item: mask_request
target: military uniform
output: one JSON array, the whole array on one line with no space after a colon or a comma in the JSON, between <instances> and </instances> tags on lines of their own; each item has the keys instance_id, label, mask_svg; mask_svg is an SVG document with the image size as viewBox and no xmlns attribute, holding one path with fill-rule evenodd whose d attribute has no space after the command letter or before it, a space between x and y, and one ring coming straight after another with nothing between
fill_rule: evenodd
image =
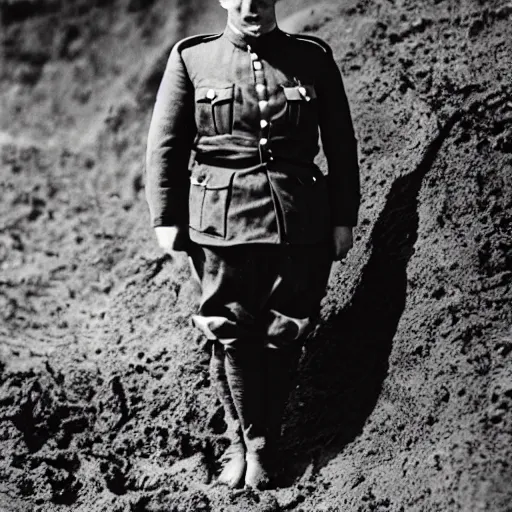
<instances>
[{"instance_id":1,"label":"military uniform","mask_svg":"<svg viewBox=\"0 0 512 512\"><path fill-rule=\"evenodd\" d=\"M200 244L223 246L244 243L314 243L325 238L332 225L352 226L356 224L359 201L359 187L356 143L347 101L339 72L329 48L317 39L289 35L277 29L248 44L246 39L228 28L222 35L192 37L179 42L172 51L158 94L148 139L147 188L153 226L190 224L190 239ZM329 176L324 180L313 162L318 150L318 129L319 125L329 169ZM196 151L191 177L187 171L191 150ZM261 74L267 97L262 96L259 77L255 73ZM190 182L190 219L188 204Z\"/></svg>"},{"instance_id":2,"label":"military uniform","mask_svg":"<svg viewBox=\"0 0 512 512\"><path fill-rule=\"evenodd\" d=\"M195 322L211 341L219 341L232 348L239 346L264 346L288 350L304 337L324 292L332 259L332 232L334 226L352 226L356 224L360 197L356 140L341 76L330 49L323 41L313 37L286 34L277 28L258 38L247 37L229 25L222 34L189 37L173 47L158 93L148 137L146 191L153 226L189 226L190 240L195 244L191 256L203 287L201 303ZM263 446L261 428L243 426L246 445ZM325 176L313 162L319 148L319 128L329 173ZM252 369L260 356L253 352L246 362ZM218 380L223 372L222 361L214 358ZM240 357L237 363L226 361L227 367L244 366ZM243 404L237 403L237 410L243 417Z\"/></svg>"}]
</instances>

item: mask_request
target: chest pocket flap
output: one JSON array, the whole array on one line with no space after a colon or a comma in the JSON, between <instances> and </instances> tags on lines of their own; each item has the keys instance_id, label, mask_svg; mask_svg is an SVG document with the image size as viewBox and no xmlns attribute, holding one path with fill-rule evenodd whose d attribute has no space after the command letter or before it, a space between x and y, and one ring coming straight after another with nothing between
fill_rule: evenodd
<instances>
[{"instance_id":1,"label":"chest pocket flap","mask_svg":"<svg viewBox=\"0 0 512 512\"><path fill-rule=\"evenodd\" d=\"M223 87L210 87L206 86L197 88L195 96L197 102L204 103L211 103L213 106L220 102L227 101L232 101L234 96L233 89L233 85Z\"/></svg>"},{"instance_id":2,"label":"chest pocket flap","mask_svg":"<svg viewBox=\"0 0 512 512\"><path fill-rule=\"evenodd\" d=\"M291 87L283 86L283 91L288 102L289 101L309 101L317 98L315 89L313 85L297 85Z\"/></svg>"}]
</instances>

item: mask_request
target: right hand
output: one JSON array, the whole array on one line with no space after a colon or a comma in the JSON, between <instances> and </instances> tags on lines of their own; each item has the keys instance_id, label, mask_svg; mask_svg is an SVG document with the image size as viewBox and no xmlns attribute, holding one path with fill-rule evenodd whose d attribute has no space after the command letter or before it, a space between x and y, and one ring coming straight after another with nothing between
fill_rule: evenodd
<instances>
[{"instance_id":1,"label":"right hand","mask_svg":"<svg viewBox=\"0 0 512 512\"><path fill-rule=\"evenodd\" d=\"M186 252L190 245L190 241L188 233L188 227L174 226L160 226L155 228L155 232L159 246L167 253L172 255L175 252L184 251Z\"/></svg>"}]
</instances>

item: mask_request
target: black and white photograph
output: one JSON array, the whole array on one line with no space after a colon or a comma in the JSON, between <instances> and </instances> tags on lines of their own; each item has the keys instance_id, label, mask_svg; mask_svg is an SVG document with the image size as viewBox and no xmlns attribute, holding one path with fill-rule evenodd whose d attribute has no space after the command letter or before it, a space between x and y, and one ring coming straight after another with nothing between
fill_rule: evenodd
<instances>
[{"instance_id":1,"label":"black and white photograph","mask_svg":"<svg viewBox=\"0 0 512 512\"><path fill-rule=\"evenodd\" d=\"M0 512L512 512L512 2L507 0L0 0Z\"/></svg>"}]
</instances>

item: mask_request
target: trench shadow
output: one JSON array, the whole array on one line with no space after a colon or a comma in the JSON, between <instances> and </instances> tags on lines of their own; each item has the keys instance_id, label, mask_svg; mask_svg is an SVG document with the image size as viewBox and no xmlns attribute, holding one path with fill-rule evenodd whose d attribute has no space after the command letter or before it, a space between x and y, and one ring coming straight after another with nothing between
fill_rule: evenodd
<instances>
[{"instance_id":1,"label":"trench shadow","mask_svg":"<svg viewBox=\"0 0 512 512\"><path fill-rule=\"evenodd\" d=\"M366 421L376 406L389 368L388 361L397 327L405 307L407 287L407 265L414 251L418 227L418 195L424 178L430 170L441 147L460 115L456 113L445 124L426 148L415 170L395 181L387 197L385 206L372 231L372 252L353 297L347 306L329 318L307 345L297 379L298 387L291 397L284 420L283 449L284 460L290 461L280 485L286 487L294 484L312 463L314 473L324 466L360 434Z\"/></svg>"}]
</instances>

